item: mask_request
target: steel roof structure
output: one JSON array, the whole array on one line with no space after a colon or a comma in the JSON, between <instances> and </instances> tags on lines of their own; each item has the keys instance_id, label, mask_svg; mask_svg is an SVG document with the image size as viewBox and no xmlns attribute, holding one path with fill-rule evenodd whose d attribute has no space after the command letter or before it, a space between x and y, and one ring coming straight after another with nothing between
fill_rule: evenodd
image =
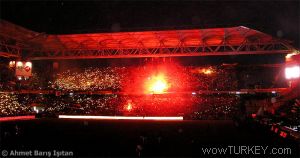
<instances>
[{"instance_id":1,"label":"steel roof structure","mask_svg":"<svg viewBox=\"0 0 300 158\"><path fill-rule=\"evenodd\" d=\"M290 42L281 39L277 39L265 33L242 26L226 28L193 29L189 30L146 31L138 32L99 33L79 34L58 35L39 33L32 31L3 20L0 20L0 56L11 57L21 57L30 60L67 59L81 59L104 58L129 58L152 57L196 56L223 55L258 54L275 54L277 53L286 54L296 50L289 44Z\"/></svg>"}]
</instances>

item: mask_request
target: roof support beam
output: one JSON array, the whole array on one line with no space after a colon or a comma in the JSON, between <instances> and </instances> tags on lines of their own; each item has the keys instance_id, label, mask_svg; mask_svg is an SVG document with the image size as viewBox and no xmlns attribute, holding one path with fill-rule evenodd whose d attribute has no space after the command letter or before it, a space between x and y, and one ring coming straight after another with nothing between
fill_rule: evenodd
<instances>
[{"instance_id":1,"label":"roof support beam","mask_svg":"<svg viewBox=\"0 0 300 158\"><path fill-rule=\"evenodd\" d=\"M287 54L293 52L289 50L282 51L284 50L281 51L253 51L233 52L203 52L201 53L197 52L193 52L182 54L184 53L164 54L126 54L113 55L108 53L104 55L90 55L90 53L86 55L79 55L61 56L48 56L34 57L28 59L32 60L56 60L75 59L87 59L106 58L138 58L157 57L173 57L192 56L213 56L232 55L246 55L253 54L251 55L268 54Z\"/></svg>"}]
</instances>

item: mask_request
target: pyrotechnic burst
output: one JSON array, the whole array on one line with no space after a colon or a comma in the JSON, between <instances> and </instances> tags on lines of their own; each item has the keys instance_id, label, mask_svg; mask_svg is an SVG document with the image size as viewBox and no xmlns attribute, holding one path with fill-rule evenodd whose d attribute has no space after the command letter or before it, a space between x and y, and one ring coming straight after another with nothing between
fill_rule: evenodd
<instances>
[{"instance_id":1,"label":"pyrotechnic burst","mask_svg":"<svg viewBox=\"0 0 300 158\"><path fill-rule=\"evenodd\" d=\"M158 74L160 75L150 77L148 81L147 83L146 81L147 91L154 94L161 94L167 91L169 87L170 86L166 80L164 75L162 74Z\"/></svg>"}]
</instances>

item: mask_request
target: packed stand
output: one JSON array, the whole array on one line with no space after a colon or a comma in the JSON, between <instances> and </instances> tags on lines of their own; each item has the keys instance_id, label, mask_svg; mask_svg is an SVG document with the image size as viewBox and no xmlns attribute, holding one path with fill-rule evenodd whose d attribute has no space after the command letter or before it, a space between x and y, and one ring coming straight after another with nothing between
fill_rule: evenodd
<instances>
[{"instance_id":1,"label":"packed stand","mask_svg":"<svg viewBox=\"0 0 300 158\"><path fill-rule=\"evenodd\" d=\"M15 94L1 94L0 109L0 116L6 116L25 115L37 113L33 110L36 107L43 110L39 111L40 114L41 112L53 115L67 114L72 115L105 115L112 116L116 115L135 116L183 116L187 119L231 119L237 110L237 106L239 101L237 97L226 95L193 95L195 94L187 95L142 95L138 96L136 95L132 96L128 95L92 95L72 94L57 96L53 95Z\"/></svg>"},{"instance_id":2,"label":"packed stand","mask_svg":"<svg viewBox=\"0 0 300 158\"><path fill-rule=\"evenodd\" d=\"M30 103L31 98L27 96L24 96L13 94L0 93L0 117L9 116L24 115L33 114L33 112L28 104L29 101Z\"/></svg>"},{"instance_id":3,"label":"packed stand","mask_svg":"<svg viewBox=\"0 0 300 158\"><path fill-rule=\"evenodd\" d=\"M68 70L57 74L53 82L49 82L49 87L56 90L75 91L94 91L101 90L124 91L132 91L132 87L136 88L143 84L144 80L150 77L154 74L161 73L156 71L153 71L153 67L147 67L117 67L95 68L88 68L81 71L74 71ZM171 84L170 91L184 91L207 90L237 90L237 80L235 74L229 70L223 69L224 68L212 67L203 68L197 67L191 67L173 66L166 71L162 70L165 76L167 81Z\"/></svg>"}]
</instances>

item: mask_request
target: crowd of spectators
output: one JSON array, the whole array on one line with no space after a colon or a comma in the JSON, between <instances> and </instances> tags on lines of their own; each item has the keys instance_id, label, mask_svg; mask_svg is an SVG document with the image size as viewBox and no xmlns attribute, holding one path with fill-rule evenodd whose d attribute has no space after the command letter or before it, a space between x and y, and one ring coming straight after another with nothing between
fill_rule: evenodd
<instances>
[{"instance_id":1,"label":"crowd of spectators","mask_svg":"<svg viewBox=\"0 0 300 158\"><path fill-rule=\"evenodd\" d=\"M41 112L54 115L65 114L90 115L108 115L112 116L117 115L142 116L183 116L188 119L230 119L236 111L238 103L238 97L226 95L197 95L193 94L187 95L175 95L171 94L155 95L117 95L113 94L109 95L97 95L75 94L71 94L58 96L52 95L30 94L7 94L1 93L0 96L1 99L0 104L0 116L10 116L21 115L36 114L34 107L42 108Z\"/></svg>"},{"instance_id":2,"label":"crowd of spectators","mask_svg":"<svg viewBox=\"0 0 300 158\"><path fill-rule=\"evenodd\" d=\"M57 74L53 82L49 82L49 87L57 90L78 91L110 90L121 91L126 91L134 87L136 88L143 84L144 80L150 77L154 74L162 73L165 77L167 82L170 83L170 91L182 91L205 90L237 90L237 80L234 72L218 67L193 67L173 66L165 71L164 67L160 68L155 68L159 70L153 70L154 68L150 66L143 66L139 67L115 67L97 68L93 67L87 68L81 71L76 71L68 70ZM142 91L141 89L138 90Z\"/></svg>"},{"instance_id":3,"label":"crowd of spectators","mask_svg":"<svg viewBox=\"0 0 300 158\"><path fill-rule=\"evenodd\" d=\"M37 112L32 108L35 106L42 106L44 112L57 115L62 114L99 115L124 115L147 116L183 116L190 119L229 119L235 111L239 100L235 95L208 95L184 94L176 93L160 95L149 94L133 95L125 92L144 92L144 82L153 76L162 73L169 85L168 92L189 92L201 90L237 90L237 78L232 69L226 69L221 66L200 67L190 66L170 65L166 66L148 65L149 66L127 67L90 67L83 69L68 70L59 72L53 76L53 80L47 82L40 77L35 73L21 84L17 82L16 85L19 89L42 90L50 90L64 92L60 95L50 94L45 95L41 94L31 94L5 93L0 93L0 116L10 116L28 114ZM112 91L113 93L109 95L103 95L79 94L76 92L83 92L104 91L107 90ZM124 92L126 93L121 95L114 92Z\"/></svg>"},{"instance_id":4,"label":"crowd of spectators","mask_svg":"<svg viewBox=\"0 0 300 158\"><path fill-rule=\"evenodd\" d=\"M105 68L88 68L86 69L82 72L72 72L69 70L63 72L58 74L53 83L51 82L50 81L50 86L57 89L62 90L84 91L89 90L106 90L110 89L111 90L120 89L121 87L121 79L124 78L126 71L124 67L118 67L110 68L112 67L109 67Z\"/></svg>"},{"instance_id":5,"label":"crowd of spectators","mask_svg":"<svg viewBox=\"0 0 300 158\"><path fill-rule=\"evenodd\" d=\"M32 113L31 109L30 109L31 107L26 104L32 100L32 99L34 99L26 96L21 96L14 94L12 94L0 93L0 117L5 116L10 116L23 115L27 115Z\"/></svg>"},{"instance_id":6,"label":"crowd of spectators","mask_svg":"<svg viewBox=\"0 0 300 158\"><path fill-rule=\"evenodd\" d=\"M44 74L49 72L33 72L31 77L23 78L20 81L16 76L14 80L3 82L0 81L0 90L5 91L22 90L20 89L33 90L51 90L74 91L101 91L105 90L120 91L133 91L133 86L135 90L142 91L140 86L144 83L146 79L150 78L154 75L163 74L167 82L170 84L169 91L185 91L208 90L219 90L223 91L230 90L261 88L269 88L273 86L274 74L262 75L269 71L266 69L258 70L249 68L242 71L236 68L221 65L213 66L183 66L174 64L174 65L157 65L114 67L96 67L74 68L52 72L46 78ZM283 85L278 87L284 87Z\"/></svg>"}]
</instances>

